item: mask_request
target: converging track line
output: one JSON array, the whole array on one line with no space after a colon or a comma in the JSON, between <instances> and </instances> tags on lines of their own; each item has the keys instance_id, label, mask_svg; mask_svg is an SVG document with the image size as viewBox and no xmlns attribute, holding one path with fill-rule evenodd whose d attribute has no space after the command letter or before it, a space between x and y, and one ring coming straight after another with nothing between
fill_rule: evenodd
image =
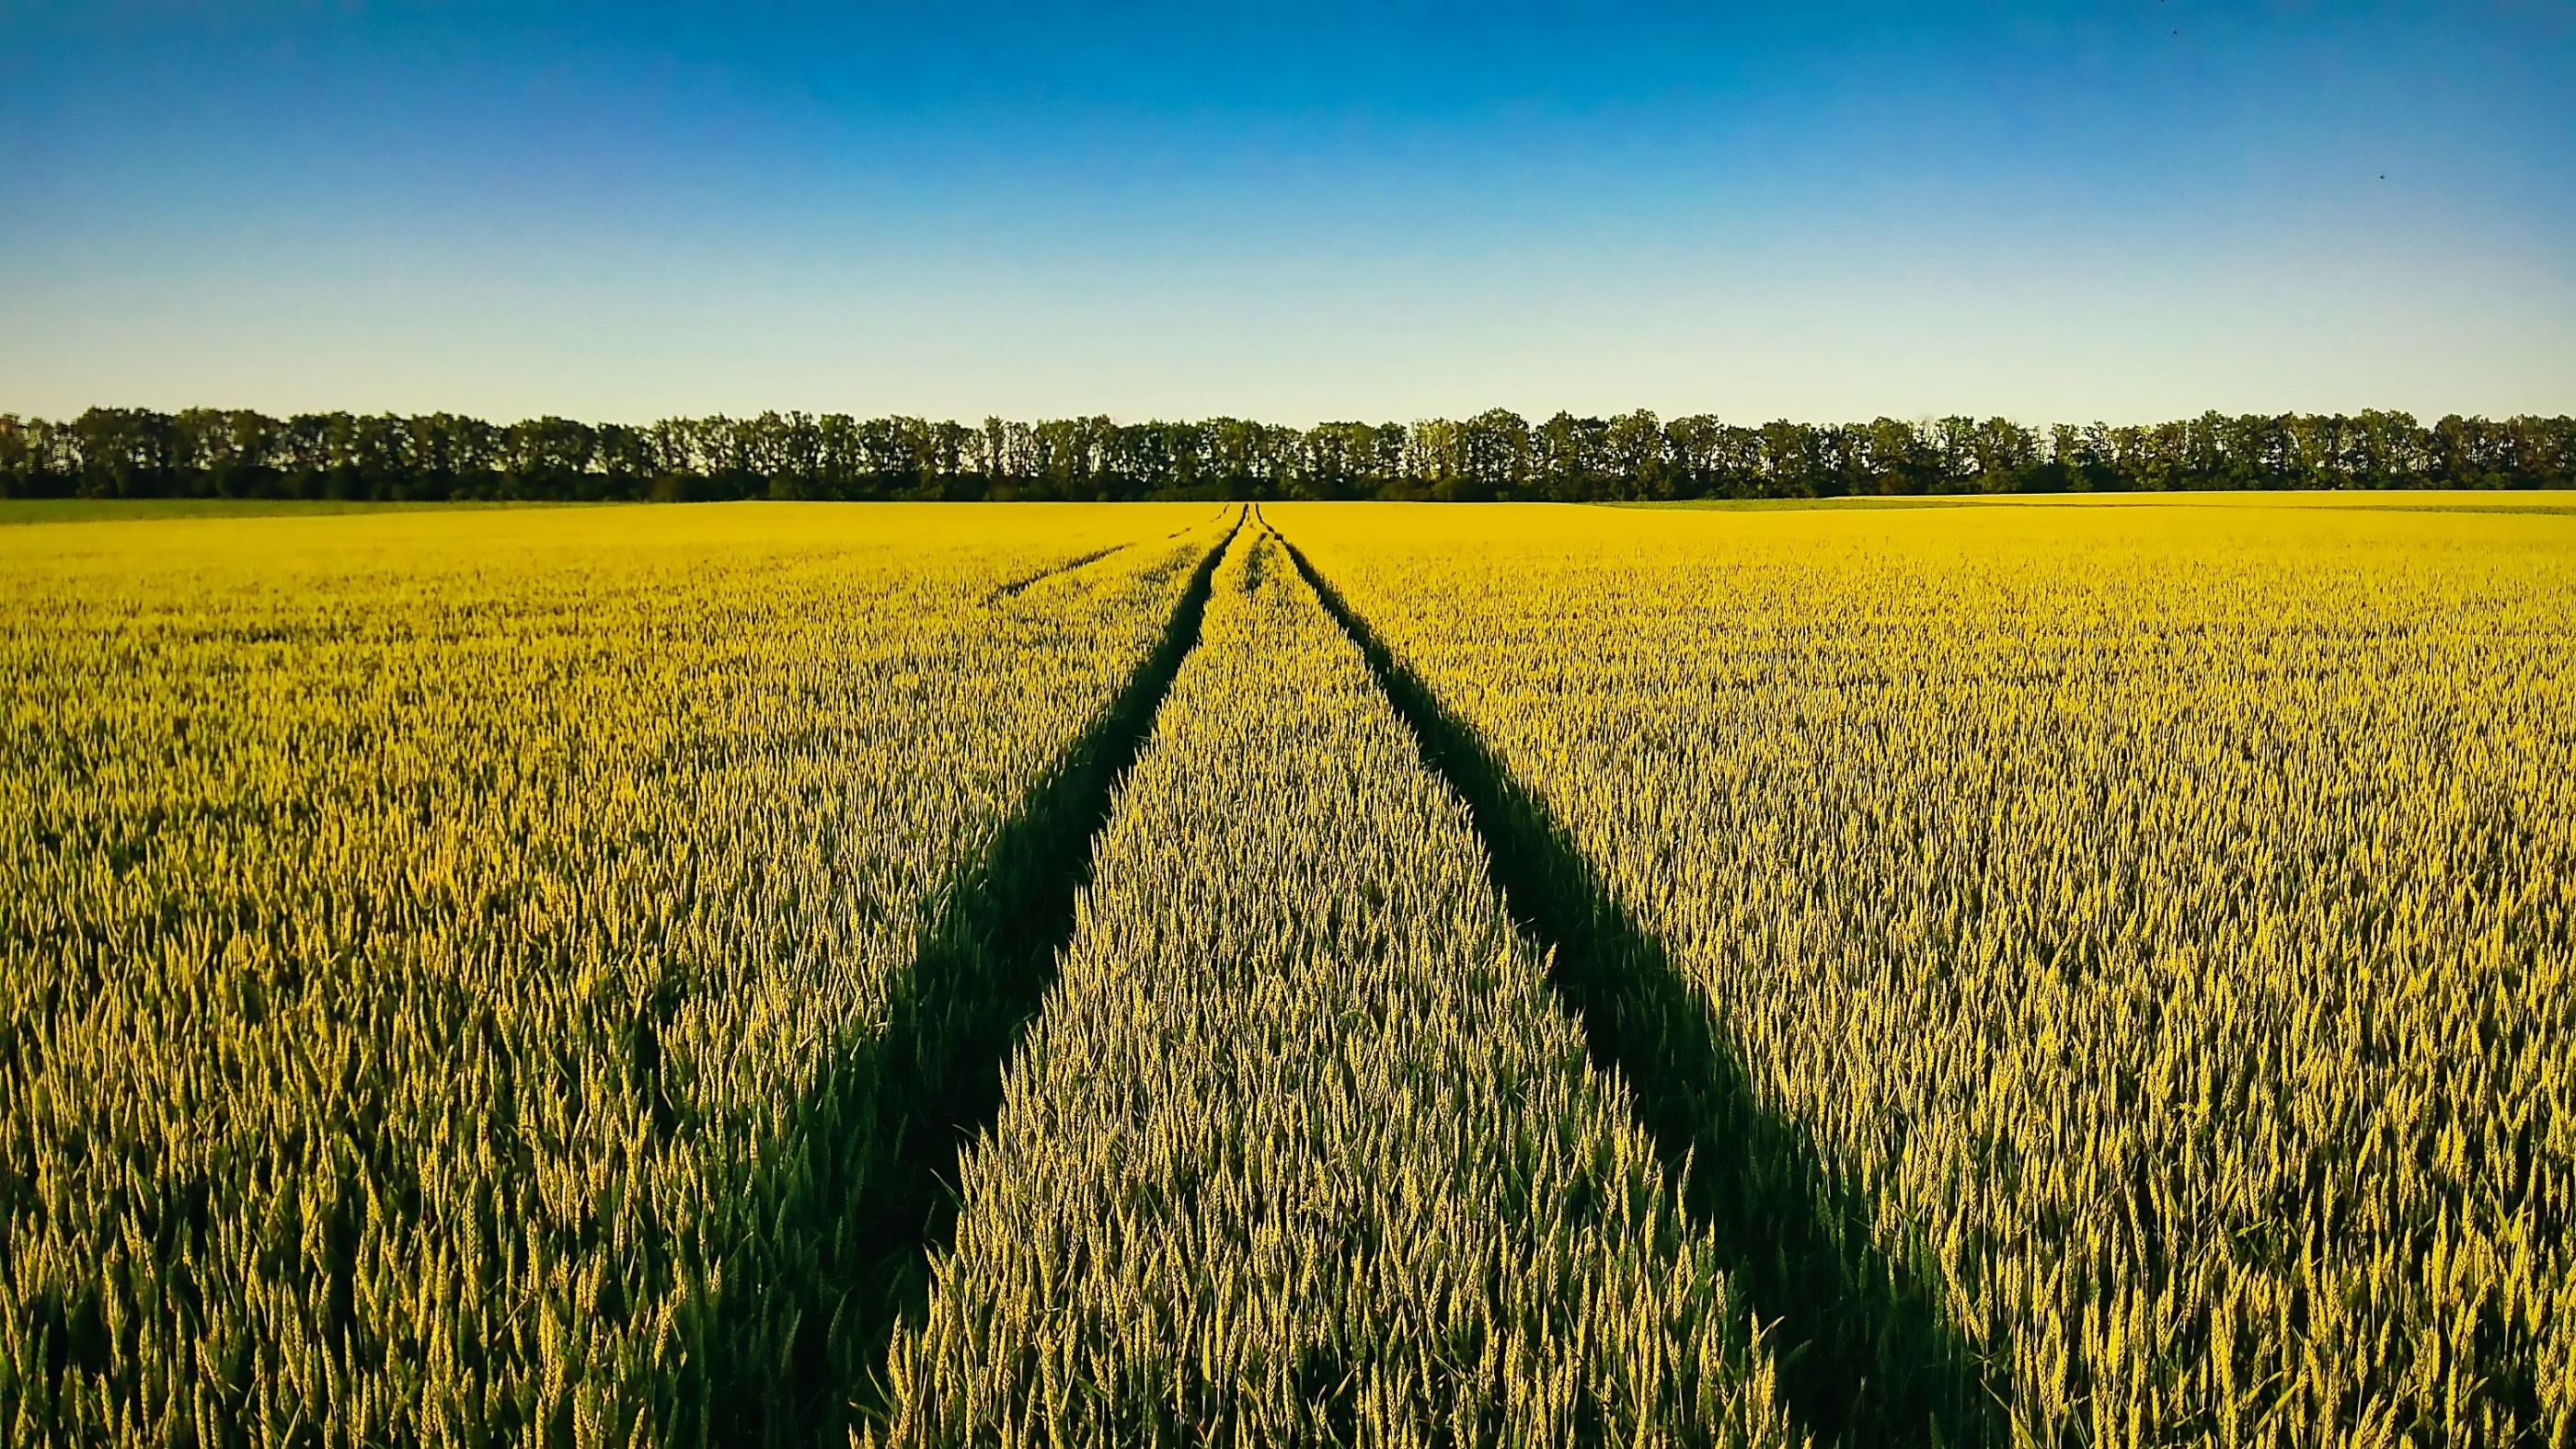
<instances>
[{"instance_id":1,"label":"converging track line","mask_svg":"<svg viewBox=\"0 0 2576 1449\"><path fill-rule=\"evenodd\" d=\"M1080 569L1132 546L1132 541L1115 544L1067 559L1028 575L996 587L981 601L988 607L1018 595L1038 583Z\"/></svg>"},{"instance_id":2,"label":"converging track line","mask_svg":"<svg viewBox=\"0 0 2576 1449\"><path fill-rule=\"evenodd\" d=\"M843 1078L867 1096L858 1110L878 1114L881 1139L903 1144L864 1184L796 1183L801 1196L848 1195L849 1230L865 1258L859 1277L833 1321L803 1324L807 1340L790 1364L722 1364L718 1384L794 1380L799 1422L764 1425L748 1439L766 1443L840 1442L851 1407L865 1414L883 1403L883 1385L833 1382L821 1373L820 1334L856 1334L878 1365L901 1322L920 1317L927 1302L930 1263L954 1241L962 1155L999 1111L1005 1070L1054 981L1058 953L1074 933L1076 903L1091 878L1093 839L1107 821L1115 788L1140 754L1163 700L1198 639L1216 568L1244 530L1241 517L1199 561L1154 650L1058 768L999 829L981 862L958 879L952 900L925 939L877 1041Z\"/></svg>"},{"instance_id":3,"label":"converging track line","mask_svg":"<svg viewBox=\"0 0 2576 1449\"><path fill-rule=\"evenodd\" d=\"M1738 1053L1683 968L1620 906L1534 796L1376 635L1294 544L1279 537L1291 561L1364 657L1429 764L1465 801L1511 912L1551 960L1550 982L1580 1023L1595 1064L1630 1085L1638 1119L1683 1190L1692 1219L1716 1238L1738 1283L1770 1329L1783 1399L1799 1423L1823 1442L1960 1446L2003 1442L2005 1386L1946 1322L1922 1277L1886 1255L1872 1239L1870 1202L1860 1188L1832 1169L1804 1129L1761 1105Z\"/></svg>"}]
</instances>

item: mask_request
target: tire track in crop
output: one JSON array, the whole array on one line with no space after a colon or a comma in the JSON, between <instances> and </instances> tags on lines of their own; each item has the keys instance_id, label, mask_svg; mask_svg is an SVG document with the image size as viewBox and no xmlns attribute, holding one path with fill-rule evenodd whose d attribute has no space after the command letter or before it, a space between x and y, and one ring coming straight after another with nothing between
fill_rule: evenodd
<instances>
[{"instance_id":1,"label":"tire track in crop","mask_svg":"<svg viewBox=\"0 0 2576 1449\"><path fill-rule=\"evenodd\" d=\"M988 607L1013 597L1046 580L1078 570L1137 544L1131 540L1075 556L999 586L986 595L982 602ZM1202 525L1189 525L1166 534L1166 540L1177 540ZM1223 519L1229 509L1221 508L1207 522L1212 523Z\"/></svg>"},{"instance_id":2,"label":"tire track in crop","mask_svg":"<svg viewBox=\"0 0 2576 1449\"><path fill-rule=\"evenodd\" d=\"M1016 596L1027 589L1050 578L1072 572L1127 548L1132 544L1123 542L1072 557L1025 576L1000 585L987 594L982 602L988 607Z\"/></svg>"},{"instance_id":3,"label":"tire track in crop","mask_svg":"<svg viewBox=\"0 0 2576 1449\"><path fill-rule=\"evenodd\" d=\"M787 1154L780 1217L832 1235L850 1272L826 1283L749 1282L731 1312L773 1317L801 1314L788 1362L726 1362L710 1366L711 1415L723 1443L840 1443L854 1416L882 1405L882 1385L839 1381L829 1371L828 1339L861 1344L864 1362L880 1366L899 1323L926 1311L930 1262L954 1240L960 1156L999 1110L1005 1068L1053 982L1058 952L1074 933L1076 901L1090 880L1093 836L1106 824L1115 786L1143 748L1158 708L1198 638L1215 570L1244 528L1240 513L1233 528L1200 559L1156 647L1055 771L996 832L980 862L962 873L890 1007L885 1029L837 1073L825 1100L800 1103L789 1142L860 1129L899 1147L862 1167L855 1182ZM794 1406L779 1418L748 1423L762 1404L784 1401Z\"/></svg>"},{"instance_id":4,"label":"tire track in crop","mask_svg":"<svg viewBox=\"0 0 2576 1449\"><path fill-rule=\"evenodd\" d=\"M1742 1059L1681 967L1622 908L1538 801L1378 638L1284 535L1288 558L1361 652L1433 769L1465 800L1513 916L1550 957L1550 981L1579 1021L1595 1064L1629 1083L1640 1122L1684 1191L1688 1212L1717 1239L1735 1280L1770 1330L1783 1399L1801 1426L1825 1443L1971 1445L2003 1442L2004 1385L1993 1369L1980 1376L1965 1343L1941 1315L1922 1274L1882 1253L1870 1235L1871 1205L1863 1189L1832 1169L1803 1128L1760 1104Z\"/></svg>"}]
</instances>

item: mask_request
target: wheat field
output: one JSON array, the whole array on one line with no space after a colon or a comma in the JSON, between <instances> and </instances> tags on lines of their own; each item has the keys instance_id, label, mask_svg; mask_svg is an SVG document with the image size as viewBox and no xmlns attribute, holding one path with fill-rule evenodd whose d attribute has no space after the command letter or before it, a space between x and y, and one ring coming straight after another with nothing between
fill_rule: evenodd
<instances>
[{"instance_id":1,"label":"wheat field","mask_svg":"<svg viewBox=\"0 0 2576 1449\"><path fill-rule=\"evenodd\" d=\"M1623 997L1640 1010L1704 1013L1746 1081L1688 1104L1708 1124L1775 1119L1785 1162L1729 1168L1708 1193L1741 1232L1796 1215L1837 1249L1780 1274L1778 1289L1883 1382L1913 1372L1954 1422L2044 1443L2564 1443L2576 1423L2576 1114L2576 649L2576 538L2559 519L2231 506L1710 518L1640 532L1622 516L1552 511L1460 524L1424 511L1397 530L1275 509L1438 704L1478 738L1645 943ZM1911 1295L1937 1330L1897 1353L1832 1320Z\"/></svg>"},{"instance_id":2,"label":"wheat field","mask_svg":"<svg viewBox=\"0 0 2576 1449\"><path fill-rule=\"evenodd\" d=\"M2576 1444L2576 514L2564 495L2516 495L2514 512L2443 496L1692 511L1552 506L757 504L41 522L0 531L0 1434L10 1444Z\"/></svg>"}]
</instances>

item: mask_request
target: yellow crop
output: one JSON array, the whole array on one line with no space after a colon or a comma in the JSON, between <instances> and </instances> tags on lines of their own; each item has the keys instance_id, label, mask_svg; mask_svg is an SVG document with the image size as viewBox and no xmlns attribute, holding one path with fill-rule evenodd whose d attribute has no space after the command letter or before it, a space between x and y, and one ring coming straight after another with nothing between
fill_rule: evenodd
<instances>
[{"instance_id":1,"label":"yellow crop","mask_svg":"<svg viewBox=\"0 0 2576 1449\"><path fill-rule=\"evenodd\" d=\"M889 1443L1418 1442L1786 1443L1748 1316L1678 1206L1616 1083L1590 1069L1577 1028L1552 1004L1538 961L1502 913L1462 806L1424 766L1360 659L1266 534L1249 529L1218 571L1201 644L1181 673L1105 833L1058 984L1010 1077L993 1133L968 1162L960 1237L923 1324L896 1344Z\"/></svg>"},{"instance_id":2,"label":"yellow crop","mask_svg":"<svg viewBox=\"0 0 2576 1449\"><path fill-rule=\"evenodd\" d=\"M1277 508L1272 515L1578 856L1591 888L1643 938L1627 1004L1708 1031L1749 1082L1748 1104L1706 1091L1707 1122L1778 1139L1779 1151L1718 1170L1706 1196L1730 1234L1759 1239L1764 1221L1850 1251L1747 1280L1756 1310L1784 1314L1780 1353L1817 1331L1808 1366L1917 1376L1942 1421L2043 1442L2567 1444L2576 1420L2576 521L2553 517L2232 506L1948 508L1852 514ZM1911 1326L1900 1352L1848 1331L1836 1314ZM1948 1359L1966 1382L1908 1362Z\"/></svg>"},{"instance_id":3,"label":"yellow crop","mask_svg":"<svg viewBox=\"0 0 2576 1449\"><path fill-rule=\"evenodd\" d=\"M798 1396L864 1382L870 1347L856 1331L872 1177L890 1148L877 1099L911 961L1008 811L1052 769L1150 649L1207 538L1165 540L1212 509L839 509L819 506L29 526L0 545L0 1432L7 1443L433 1439L785 1437L814 1414ZM995 589L1125 539L1138 546L989 603Z\"/></svg>"},{"instance_id":4,"label":"yellow crop","mask_svg":"<svg viewBox=\"0 0 2576 1449\"><path fill-rule=\"evenodd\" d=\"M0 1443L960 1443L2576 1445L2576 512L2562 496L1969 503L1749 511L1349 506L756 505L44 524L0 530Z\"/></svg>"}]
</instances>

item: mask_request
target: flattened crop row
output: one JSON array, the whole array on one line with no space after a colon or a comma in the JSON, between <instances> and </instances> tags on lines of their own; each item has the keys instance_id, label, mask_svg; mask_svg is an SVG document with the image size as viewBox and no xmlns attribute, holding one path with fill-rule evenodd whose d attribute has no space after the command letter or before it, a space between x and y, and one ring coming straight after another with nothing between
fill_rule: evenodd
<instances>
[{"instance_id":1,"label":"flattened crop row","mask_svg":"<svg viewBox=\"0 0 2576 1449\"><path fill-rule=\"evenodd\" d=\"M1279 509L1303 547L1531 817L1653 964L1625 989L1644 1020L1699 1021L1744 1085L1697 1086L1718 1123L1738 1097L1795 1132L1753 1169L1847 1251L1797 1255L1808 1302L1830 1305L1851 1265L1885 1264L1895 1299L1938 1311L1886 1319L1902 1352L1976 1377L2018 1442L2565 1444L2576 1431L2576 770L2576 543L2557 519L2327 509L1967 508L1897 515L1629 516L1591 509L1394 516ZM1840 1341L1783 1308L1781 1352ZM1656 1000L1667 967L1686 999Z\"/></svg>"},{"instance_id":2,"label":"flattened crop row","mask_svg":"<svg viewBox=\"0 0 2576 1449\"><path fill-rule=\"evenodd\" d=\"M999 1118L966 1167L963 1215L924 1319L895 1344L885 1443L1787 1443L1767 1356L1705 1237L1691 1227L1618 1082L1596 1071L1493 889L1464 807L1426 767L1360 658L1267 532L1243 542L1219 571L1201 646L1184 665L1104 835L1058 980L1007 1081Z\"/></svg>"},{"instance_id":3,"label":"flattened crop row","mask_svg":"<svg viewBox=\"0 0 2576 1449\"><path fill-rule=\"evenodd\" d=\"M1130 549L1047 602L980 608L992 586L1067 548L1158 536L1199 509L1054 513L1017 536L1006 513L821 509L572 512L119 525L13 531L0 579L0 1330L0 1439L8 1442L813 1441L875 1367L888 1247L919 1228L885 1083L980 1050L972 991L911 981L926 939L949 978L984 968L949 904L1025 897L1027 823L1010 824L1028 800L1078 815L1107 770L1083 746L1155 651L1213 535Z\"/></svg>"}]
</instances>

